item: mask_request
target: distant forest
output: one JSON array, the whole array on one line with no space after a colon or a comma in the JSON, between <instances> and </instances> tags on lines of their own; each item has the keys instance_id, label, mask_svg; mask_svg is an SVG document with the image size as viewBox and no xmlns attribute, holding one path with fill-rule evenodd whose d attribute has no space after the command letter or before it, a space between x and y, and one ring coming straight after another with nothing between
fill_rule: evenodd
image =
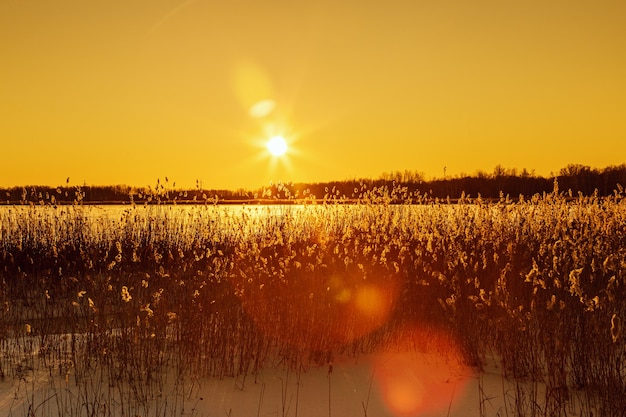
<instances>
[{"instance_id":1,"label":"distant forest","mask_svg":"<svg viewBox=\"0 0 626 417\"><path fill-rule=\"evenodd\" d=\"M601 197L622 193L626 180L626 164L598 169L582 165L570 164L552 177L537 176L526 170L506 169L499 165L490 173L480 171L472 175L462 175L426 180L423 174L410 170L384 173L377 179L357 179L317 183L277 183L255 190L237 190L203 189L199 184L193 189L179 189L173 182L157 180L156 186L134 187L124 185L102 186L72 186L68 184L59 187L29 186L0 189L0 204L153 204L171 204L200 203L205 204L282 202L312 200L354 201L372 195L384 196L391 202L401 202L417 196L443 200L455 200L464 197L491 199L506 197L514 200L520 197L529 198L534 195L553 192L556 183L560 191L576 197L580 195L589 196L596 194Z\"/></svg>"}]
</instances>

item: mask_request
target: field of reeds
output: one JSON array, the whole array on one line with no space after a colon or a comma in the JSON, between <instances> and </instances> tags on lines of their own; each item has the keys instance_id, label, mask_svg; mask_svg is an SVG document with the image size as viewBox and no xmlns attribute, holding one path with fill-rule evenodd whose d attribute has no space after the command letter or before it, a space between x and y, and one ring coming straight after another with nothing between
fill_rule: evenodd
<instances>
[{"instance_id":1,"label":"field of reeds","mask_svg":"<svg viewBox=\"0 0 626 417\"><path fill-rule=\"evenodd\" d=\"M194 380L207 377L235 377L243 385L267 366L282 366L299 371L332 364L334 356L370 354L408 328L432 329L433 335L444 332L454 339L466 364L480 371L488 357L497 358L507 382L505 390L510 416L566 416L575 409L578 416L622 416L626 414L626 345L622 329L626 313L626 204L620 187L613 197L573 196L556 191L526 199L490 201L467 197L451 204L402 189L361 190L357 204L341 204L335 196L287 206L248 206L234 210L211 205L190 206L131 204L114 216L102 216L92 206L42 204L5 207L0 210L0 386L11 383L24 400L10 415L131 416L170 416L194 413ZM480 408L490 399L485 397L475 403Z\"/></svg>"}]
</instances>

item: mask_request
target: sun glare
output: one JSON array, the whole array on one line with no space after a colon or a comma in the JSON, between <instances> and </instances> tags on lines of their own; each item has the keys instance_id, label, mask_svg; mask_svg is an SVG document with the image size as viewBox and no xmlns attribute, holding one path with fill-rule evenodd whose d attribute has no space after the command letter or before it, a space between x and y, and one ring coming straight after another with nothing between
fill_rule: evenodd
<instances>
[{"instance_id":1,"label":"sun glare","mask_svg":"<svg viewBox=\"0 0 626 417\"><path fill-rule=\"evenodd\" d=\"M274 136L268 141L266 146L271 154L275 156L280 156L284 155L287 151L288 147L286 142L284 138L280 136Z\"/></svg>"}]
</instances>

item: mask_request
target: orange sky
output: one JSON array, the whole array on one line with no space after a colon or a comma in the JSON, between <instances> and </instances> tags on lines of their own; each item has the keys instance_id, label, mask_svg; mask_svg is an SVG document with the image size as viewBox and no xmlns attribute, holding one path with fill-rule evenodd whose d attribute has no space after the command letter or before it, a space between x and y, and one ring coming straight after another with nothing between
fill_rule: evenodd
<instances>
[{"instance_id":1,"label":"orange sky","mask_svg":"<svg viewBox=\"0 0 626 417\"><path fill-rule=\"evenodd\" d=\"M516 1L326 0L307 2L284 0L253 1L159 0L1 0L0 5L0 185L61 185L69 175L72 184L107 184L152 185L165 175L182 187L194 186L197 178L207 188L255 188L276 181L320 181L379 176L383 172L409 169L440 178L446 165L448 175L492 170L496 166L536 169L537 174L548 175L573 162L598 167L623 163L626 123L626 4L623 0ZM280 133L291 143L288 156L278 159L270 157L263 142ZM272 100L263 108L251 116L251 107L263 100Z\"/></svg>"}]
</instances>

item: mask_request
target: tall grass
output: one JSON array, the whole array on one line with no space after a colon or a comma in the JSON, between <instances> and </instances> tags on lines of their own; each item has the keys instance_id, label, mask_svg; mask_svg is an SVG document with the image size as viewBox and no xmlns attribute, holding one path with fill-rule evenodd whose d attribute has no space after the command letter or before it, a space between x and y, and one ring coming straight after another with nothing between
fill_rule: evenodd
<instances>
[{"instance_id":1,"label":"tall grass","mask_svg":"<svg viewBox=\"0 0 626 417\"><path fill-rule=\"evenodd\" d=\"M494 203L466 197L454 204L400 189L359 190L359 203L347 206L333 193L315 204L274 207L253 206L233 211L209 204L183 208L173 205L130 205L116 216L102 216L94 206L26 205L0 209L0 378L24 381L47 377L49 392L32 392L24 413L44 416L55 406L61 414L86 415L175 415L189 406L197 377L255 376L265 366L279 363L298 370L331 363L335 355L372 352L408 325L419 324L451 333L467 362L480 370L489 354L495 353L511 383L512 408L520 415L564 415L575 403L585 415L617 416L626 414L625 347L623 332L626 262L626 203L618 190L613 198L575 197L556 191L513 202L504 197ZM78 387L80 399L67 394L53 375ZM539 399L538 383L546 387Z\"/></svg>"}]
</instances>

